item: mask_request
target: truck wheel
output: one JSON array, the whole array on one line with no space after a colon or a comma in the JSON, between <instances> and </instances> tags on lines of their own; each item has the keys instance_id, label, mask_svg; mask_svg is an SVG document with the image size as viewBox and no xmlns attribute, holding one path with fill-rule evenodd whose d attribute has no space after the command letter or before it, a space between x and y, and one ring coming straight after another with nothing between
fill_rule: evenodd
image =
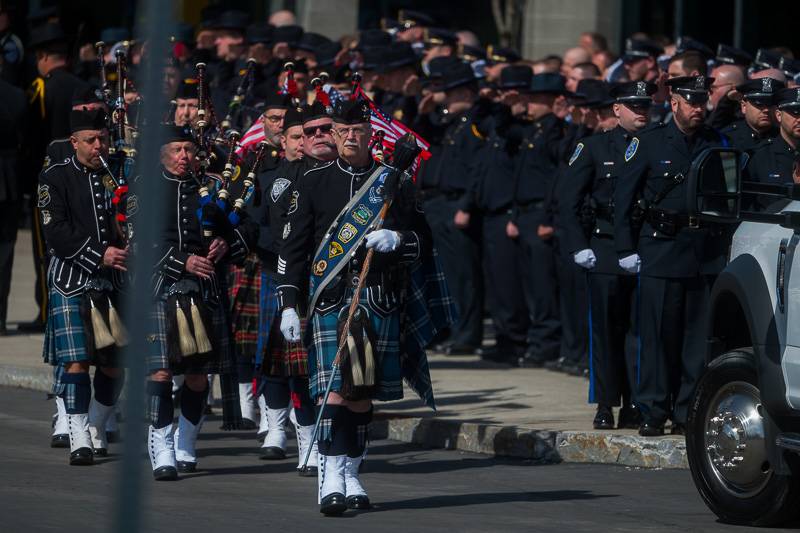
<instances>
[{"instance_id":1,"label":"truck wheel","mask_svg":"<svg viewBox=\"0 0 800 533\"><path fill-rule=\"evenodd\" d=\"M714 360L709 366L699 384L689 411L687 423L687 456L694 482L707 506L724 522L764 526L786 521L796 513L800 492L800 484L791 476L777 474L770 463L768 449L773 443L768 443L765 437L765 418L767 414L761 404L757 376L752 353L744 351L731 351Z\"/></svg>"}]
</instances>

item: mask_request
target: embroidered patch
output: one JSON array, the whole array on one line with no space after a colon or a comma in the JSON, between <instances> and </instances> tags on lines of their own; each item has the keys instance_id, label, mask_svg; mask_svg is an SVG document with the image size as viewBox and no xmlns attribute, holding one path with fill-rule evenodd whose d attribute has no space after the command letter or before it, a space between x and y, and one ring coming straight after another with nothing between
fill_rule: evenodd
<instances>
[{"instance_id":1,"label":"embroidered patch","mask_svg":"<svg viewBox=\"0 0 800 533\"><path fill-rule=\"evenodd\" d=\"M41 212L43 224L45 225L49 224L49 223L52 219L50 212L47 210L42 210Z\"/></svg>"},{"instance_id":2,"label":"embroidered patch","mask_svg":"<svg viewBox=\"0 0 800 533\"><path fill-rule=\"evenodd\" d=\"M636 137L634 137L627 148L624 156L626 162L630 161L634 156L638 148L639 143L639 139Z\"/></svg>"},{"instance_id":3,"label":"embroidered patch","mask_svg":"<svg viewBox=\"0 0 800 533\"><path fill-rule=\"evenodd\" d=\"M578 143L572 155L569 160L568 165L571 166L574 162L580 155L584 147L584 143Z\"/></svg>"},{"instance_id":4,"label":"embroidered patch","mask_svg":"<svg viewBox=\"0 0 800 533\"><path fill-rule=\"evenodd\" d=\"M345 223L340 230L338 234L338 238L345 244L352 240L358 233L358 229L350 223Z\"/></svg>"},{"instance_id":5,"label":"embroidered patch","mask_svg":"<svg viewBox=\"0 0 800 533\"><path fill-rule=\"evenodd\" d=\"M50 161L51 163L50 156L48 155L46 155L43 162L43 169L45 169L50 166Z\"/></svg>"},{"instance_id":6,"label":"embroidered patch","mask_svg":"<svg viewBox=\"0 0 800 533\"><path fill-rule=\"evenodd\" d=\"M313 268L313 272L315 276L321 277L324 273L327 268L327 261L323 260L321 260L314 264Z\"/></svg>"},{"instance_id":7,"label":"embroidered patch","mask_svg":"<svg viewBox=\"0 0 800 533\"><path fill-rule=\"evenodd\" d=\"M337 242L332 241L329 246L329 259L340 255L344 252L342 245Z\"/></svg>"},{"instance_id":8,"label":"embroidered patch","mask_svg":"<svg viewBox=\"0 0 800 533\"><path fill-rule=\"evenodd\" d=\"M277 178L273 183L272 188L270 193L270 197L273 202L276 202L283 192L288 188L291 183L290 179L284 178Z\"/></svg>"},{"instance_id":9,"label":"embroidered patch","mask_svg":"<svg viewBox=\"0 0 800 533\"><path fill-rule=\"evenodd\" d=\"M234 182L240 177L241 173L241 167L238 165L236 165L233 170L231 178L231 181Z\"/></svg>"},{"instance_id":10,"label":"embroidered patch","mask_svg":"<svg viewBox=\"0 0 800 533\"><path fill-rule=\"evenodd\" d=\"M363 204L359 204L353 212L352 215L356 222L362 225L366 225L374 213Z\"/></svg>"},{"instance_id":11,"label":"embroidered patch","mask_svg":"<svg viewBox=\"0 0 800 533\"><path fill-rule=\"evenodd\" d=\"M107 174L101 178L103 185L107 191L112 192L113 192L116 187L113 179L111 175Z\"/></svg>"},{"instance_id":12,"label":"embroidered patch","mask_svg":"<svg viewBox=\"0 0 800 533\"><path fill-rule=\"evenodd\" d=\"M138 197L134 194L128 194L126 201L126 216L132 216L137 213L139 208L138 203Z\"/></svg>"},{"instance_id":13,"label":"embroidered patch","mask_svg":"<svg viewBox=\"0 0 800 533\"><path fill-rule=\"evenodd\" d=\"M40 185L38 188L38 207L43 208L50 204L51 200L51 196L49 190L49 185Z\"/></svg>"},{"instance_id":14,"label":"embroidered patch","mask_svg":"<svg viewBox=\"0 0 800 533\"><path fill-rule=\"evenodd\" d=\"M291 231L291 223L287 222L284 226L282 235L284 240L288 237Z\"/></svg>"},{"instance_id":15,"label":"embroidered patch","mask_svg":"<svg viewBox=\"0 0 800 533\"><path fill-rule=\"evenodd\" d=\"M296 211L298 207L298 203L299 193L298 191L293 191L289 209L288 208L287 214L291 214Z\"/></svg>"}]
</instances>

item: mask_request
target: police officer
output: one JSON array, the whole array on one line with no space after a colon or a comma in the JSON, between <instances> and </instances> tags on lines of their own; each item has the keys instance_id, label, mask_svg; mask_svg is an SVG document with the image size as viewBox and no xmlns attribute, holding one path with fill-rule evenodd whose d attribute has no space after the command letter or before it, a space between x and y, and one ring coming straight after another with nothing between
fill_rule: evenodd
<instances>
[{"instance_id":1,"label":"police officer","mask_svg":"<svg viewBox=\"0 0 800 533\"><path fill-rule=\"evenodd\" d=\"M631 397L636 385L634 368L636 363L635 314L636 276L619 268L614 245L613 216L615 187L624 166L624 153L631 139L648 125L648 113L656 87L648 82L629 82L616 85L609 94L616 100L612 109L620 124L615 128L580 140L570 159L559 192L561 199L559 211L562 228L560 240L564 248L572 255L574 262L588 272L591 310L589 376L590 380L589 401L598 405L593 425L595 429L610 429L614 427L613 407L621 405L618 428L638 427L639 420Z\"/></svg>"},{"instance_id":2,"label":"police officer","mask_svg":"<svg viewBox=\"0 0 800 533\"><path fill-rule=\"evenodd\" d=\"M99 109L91 111L72 111L70 120L72 132L71 140L75 155L51 166L42 174L38 188L37 203L51 260L48 270L50 301L44 351L46 361L64 367L54 391L64 400L70 444L70 465L92 464L94 455L105 455L107 451L105 428L120 389L121 375L114 348L125 345L125 335L118 320L114 320L116 292L122 285L128 251L114 223L115 215L111 202L113 189L107 180L103 161L108 155L109 142L105 111ZM91 398L92 382L87 371L92 363L98 367L94 377L94 398Z\"/></svg>"},{"instance_id":3,"label":"police officer","mask_svg":"<svg viewBox=\"0 0 800 533\"><path fill-rule=\"evenodd\" d=\"M773 138L778 134L775 114L774 97L777 92L784 87L784 83L767 77L747 81L735 88L741 96L741 112L744 117L721 131L730 138L732 146L750 153L764 139Z\"/></svg>"},{"instance_id":4,"label":"police officer","mask_svg":"<svg viewBox=\"0 0 800 533\"><path fill-rule=\"evenodd\" d=\"M702 76L672 78L668 83L672 90L670 104L674 119L669 124L656 126L631 140L624 154L625 164L614 193L614 243L622 270L639 275L641 355L639 370L639 384L635 397L644 417L638 433L644 436L663 435L666 418L672 418L672 434L683 434L689 402L704 366L703 359L709 288L704 272L705 248L709 243L705 231L686 215L685 207L687 195L685 177L695 156L705 149L726 143L722 135L702 124L711 80Z\"/></svg>"},{"instance_id":5,"label":"police officer","mask_svg":"<svg viewBox=\"0 0 800 533\"><path fill-rule=\"evenodd\" d=\"M767 139L753 151L752 156L746 166L743 179L765 183L791 183L794 157L800 146L800 87L782 89L775 94L774 103L776 108L775 115L779 128L779 133L776 137Z\"/></svg>"}]
</instances>

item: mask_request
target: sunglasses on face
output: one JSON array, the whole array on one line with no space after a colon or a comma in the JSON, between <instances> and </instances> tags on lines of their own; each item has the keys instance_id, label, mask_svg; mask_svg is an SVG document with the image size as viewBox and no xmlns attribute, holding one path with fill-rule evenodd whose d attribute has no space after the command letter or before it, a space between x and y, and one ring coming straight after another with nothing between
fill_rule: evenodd
<instances>
[{"instance_id":1,"label":"sunglasses on face","mask_svg":"<svg viewBox=\"0 0 800 533\"><path fill-rule=\"evenodd\" d=\"M316 126L311 127L303 128L304 135L310 137L315 136L318 132L324 135L330 133L332 129L332 124L328 124L324 125Z\"/></svg>"}]
</instances>

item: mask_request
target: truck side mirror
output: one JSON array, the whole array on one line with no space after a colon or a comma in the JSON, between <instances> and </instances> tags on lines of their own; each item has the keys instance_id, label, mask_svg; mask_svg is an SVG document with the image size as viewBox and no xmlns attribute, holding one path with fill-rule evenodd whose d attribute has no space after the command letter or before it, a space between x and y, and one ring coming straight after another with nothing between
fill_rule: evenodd
<instances>
[{"instance_id":1,"label":"truck side mirror","mask_svg":"<svg viewBox=\"0 0 800 533\"><path fill-rule=\"evenodd\" d=\"M736 223L740 222L741 196L741 171L743 163L743 152L737 149L720 147L706 149L698 155L692 163L688 174L687 201L687 213L699 220L711 221L719 223Z\"/></svg>"}]
</instances>

